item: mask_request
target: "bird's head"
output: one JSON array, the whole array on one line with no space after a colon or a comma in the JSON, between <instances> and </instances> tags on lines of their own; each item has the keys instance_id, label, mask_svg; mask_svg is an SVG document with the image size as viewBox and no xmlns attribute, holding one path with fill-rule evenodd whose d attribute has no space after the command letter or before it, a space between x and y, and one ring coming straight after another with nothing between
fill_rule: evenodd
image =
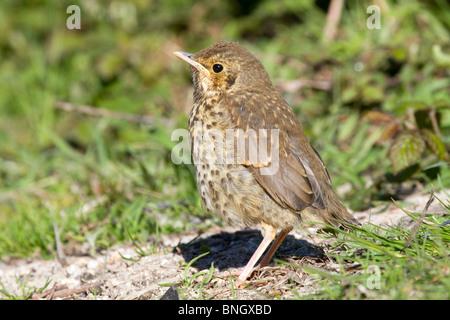
<instances>
[{"instance_id":1,"label":"bird's head","mask_svg":"<svg viewBox=\"0 0 450 320\"><path fill-rule=\"evenodd\" d=\"M272 87L270 78L259 60L248 51L235 42L227 42L223 41L212 45L194 54L178 51L173 53L179 58L187 62L191 65L195 90L202 94L218 94L237 92L241 90L248 91L255 91L268 85Z\"/></svg>"}]
</instances>

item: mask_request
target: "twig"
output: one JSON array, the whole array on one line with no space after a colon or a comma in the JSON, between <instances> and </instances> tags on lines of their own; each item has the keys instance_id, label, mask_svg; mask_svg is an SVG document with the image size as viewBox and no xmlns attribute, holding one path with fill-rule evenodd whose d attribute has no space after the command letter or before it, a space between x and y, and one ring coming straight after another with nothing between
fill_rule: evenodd
<instances>
[{"instance_id":1,"label":"twig","mask_svg":"<svg viewBox=\"0 0 450 320\"><path fill-rule=\"evenodd\" d=\"M434 132L436 135L440 140L443 140L442 135L439 129L439 126L436 117L436 110L433 108L432 107L429 111L429 114L431 122Z\"/></svg>"},{"instance_id":2,"label":"twig","mask_svg":"<svg viewBox=\"0 0 450 320\"><path fill-rule=\"evenodd\" d=\"M55 105L55 109L63 110L69 112L74 112L93 116L104 117L108 117L112 118L123 119L127 121L135 123L154 124L158 123L158 119L156 117L150 116L138 115L120 112L105 109L86 105L81 105L77 106L67 102L58 101ZM161 117L159 120L163 125L167 126L172 127L174 124L173 120L167 118Z\"/></svg>"},{"instance_id":3,"label":"twig","mask_svg":"<svg viewBox=\"0 0 450 320\"><path fill-rule=\"evenodd\" d=\"M86 291L93 287L100 286L102 285L102 282L93 282L95 283L90 283L81 285L77 287L70 289L68 289L66 285L54 286L53 288L46 290L43 292L39 294L33 296L31 300L36 300L44 298L48 296L49 299L58 298L62 298L73 295L74 294L78 294Z\"/></svg>"},{"instance_id":4,"label":"twig","mask_svg":"<svg viewBox=\"0 0 450 320\"><path fill-rule=\"evenodd\" d=\"M281 91L288 92L293 93L291 92L296 92L303 87L307 87L319 90L328 91L332 89L332 83L331 79L316 80L306 79L298 79L290 81L281 81L277 83L277 88Z\"/></svg>"},{"instance_id":5,"label":"twig","mask_svg":"<svg viewBox=\"0 0 450 320\"><path fill-rule=\"evenodd\" d=\"M324 40L327 42L334 40L334 39L336 35L338 25L340 21L344 0L332 0L329 5L327 16L326 23L324 30Z\"/></svg>"},{"instance_id":6,"label":"twig","mask_svg":"<svg viewBox=\"0 0 450 320\"><path fill-rule=\"evenodd\" d=\"M375 4L380 7L380 11L383 13L388 13L390 10L388 5L386 1L384 0L374 0Z\"/></svg>"},{"instance_id":7,"label":"twig","mask_svg":"<svg viewBox=\"0 0 450 320\"><path fill-rule=\"evenodd\" d=\"M412 241L415 237L421 225L430 206L434 199L434 190L432 190L431 193L430 197L425 206L420 217L419 218L415 223L413 226L409 237L405 244L405 247L409 247L410 246Z\"/></svg>"},{"instance_id":8,"label":"twig","mask_svg":"<svg viewBox=\"0 0 450 320\"><path fill-rule=\"evenodd\" d=\"M57 258L59 262L63 265L66 265L66 260L62 245L60 238L59 228L58 227L56 222L54 220L53 222L53 226L55 239L56 247Z\"/></svg>"},{"instance_id":9,"label":"twig","mask_svg":"<svg viewBox=\"0 0 450 320\"><path fill-rule=\"evenodd\" d=\"M49 176L38 181L33 184L26 185L26 186L15 189L8 191L4 191L0 196L0 202L12 200L16 200L22 196L29 194L42 198L46 198L46 192L45 188L53 185L57 183L57 179L53 176Z\"/></svg>"}]
</instances>

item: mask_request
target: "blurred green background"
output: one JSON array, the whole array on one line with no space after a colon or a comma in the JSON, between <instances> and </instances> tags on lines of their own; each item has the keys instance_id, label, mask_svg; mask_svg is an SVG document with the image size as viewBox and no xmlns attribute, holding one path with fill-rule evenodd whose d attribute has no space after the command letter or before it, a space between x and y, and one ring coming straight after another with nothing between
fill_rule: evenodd
<instances>
[{"instance_id":1,"label":"blurred green background","mask_svg":"<svg viewBox=\"0 0 450 320\"><path fill-rule=\"evenodd\" d=\"M192 166L172 164L171 151L176 142L169 139L174 128L186 128L192 99L191 75L187 65L173 56L172 51L196 52L219 40L238 41L262 61L277 88L297 114L308 136L325 161L339 195L351 209L362 210L392 198L401 199L412 192L450 187L449 157L450 135L450 4L446 1L346 1L334 38L324 39L329 1L253 1L185 0L163 1L37 1L1 0L0 12L0 256L52 256L55 252L54 228L58 229L66 249L75 253L86 243L90 254L128 239L128 234L144 240L166 233L205 228L222 222L201 209ZM66 26L68 5L78 5L81 11L81 30L69 30ZM381 9L381 29L368 29L366 7L377 3ZM62 101L76 107L82 105L101 110L98 116L87 115L78 109L71 112L60 109ZM131 121L123 113L140 116L142 121Z\"/></svg>"}]
</instances>

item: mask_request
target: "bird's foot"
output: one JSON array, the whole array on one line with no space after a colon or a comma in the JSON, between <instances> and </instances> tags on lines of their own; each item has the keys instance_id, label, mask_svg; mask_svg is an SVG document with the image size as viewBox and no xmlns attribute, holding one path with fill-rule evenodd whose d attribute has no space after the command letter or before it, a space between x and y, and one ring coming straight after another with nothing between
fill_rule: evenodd
<instances>
[{"instance_id":1,"label":"bird's foot","mask_svg":"<svg viewBox=\"0 0 450 320\"><path fill-rule=\"evenodd\" d=\"M267 283L266 280L262 279L254 281L250 281L248 280L255 271L259 271L266 267L272 267L276 266L276 262L274 260L272 263L263 265L260 263L251 269L251 270L247 277L242 277L243 275L236 272L232 273L232 275L236 275L240 275L239 276L237 280L234 283L236 287L241 288L245 288L259 286L263 285Z\"/></svg>"}]
</instances>

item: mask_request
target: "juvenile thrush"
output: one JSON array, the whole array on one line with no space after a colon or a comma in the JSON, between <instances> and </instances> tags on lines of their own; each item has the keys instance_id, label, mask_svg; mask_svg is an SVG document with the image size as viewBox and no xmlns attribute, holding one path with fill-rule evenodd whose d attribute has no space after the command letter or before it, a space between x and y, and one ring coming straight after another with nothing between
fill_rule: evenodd
<instances>
[{"instance_id":1,"label":"juvenile thrush","mask_svg":"<svg viewBox=\"0 0 450 320\"><path fill-rule=\"evenodd\" d=\"M196 171L198 188L204 208L215 213L231 225L238 226L260 223L262 227L263 240L238 278L238 284L246 281L259 259L273 240L272 245L259 263L259 267L266 266L288 233L302 221L324 222L338 227L342 221L352 224L357 223L334 193L328 173L320 156L308 141L295 114L273 86L269 76L260 61L248 51L236 43L222 41L193 54L178 51L173 54L191 65L194 88L194 103L188 122L192 154Z\"/></svg>"}]
</instances>

